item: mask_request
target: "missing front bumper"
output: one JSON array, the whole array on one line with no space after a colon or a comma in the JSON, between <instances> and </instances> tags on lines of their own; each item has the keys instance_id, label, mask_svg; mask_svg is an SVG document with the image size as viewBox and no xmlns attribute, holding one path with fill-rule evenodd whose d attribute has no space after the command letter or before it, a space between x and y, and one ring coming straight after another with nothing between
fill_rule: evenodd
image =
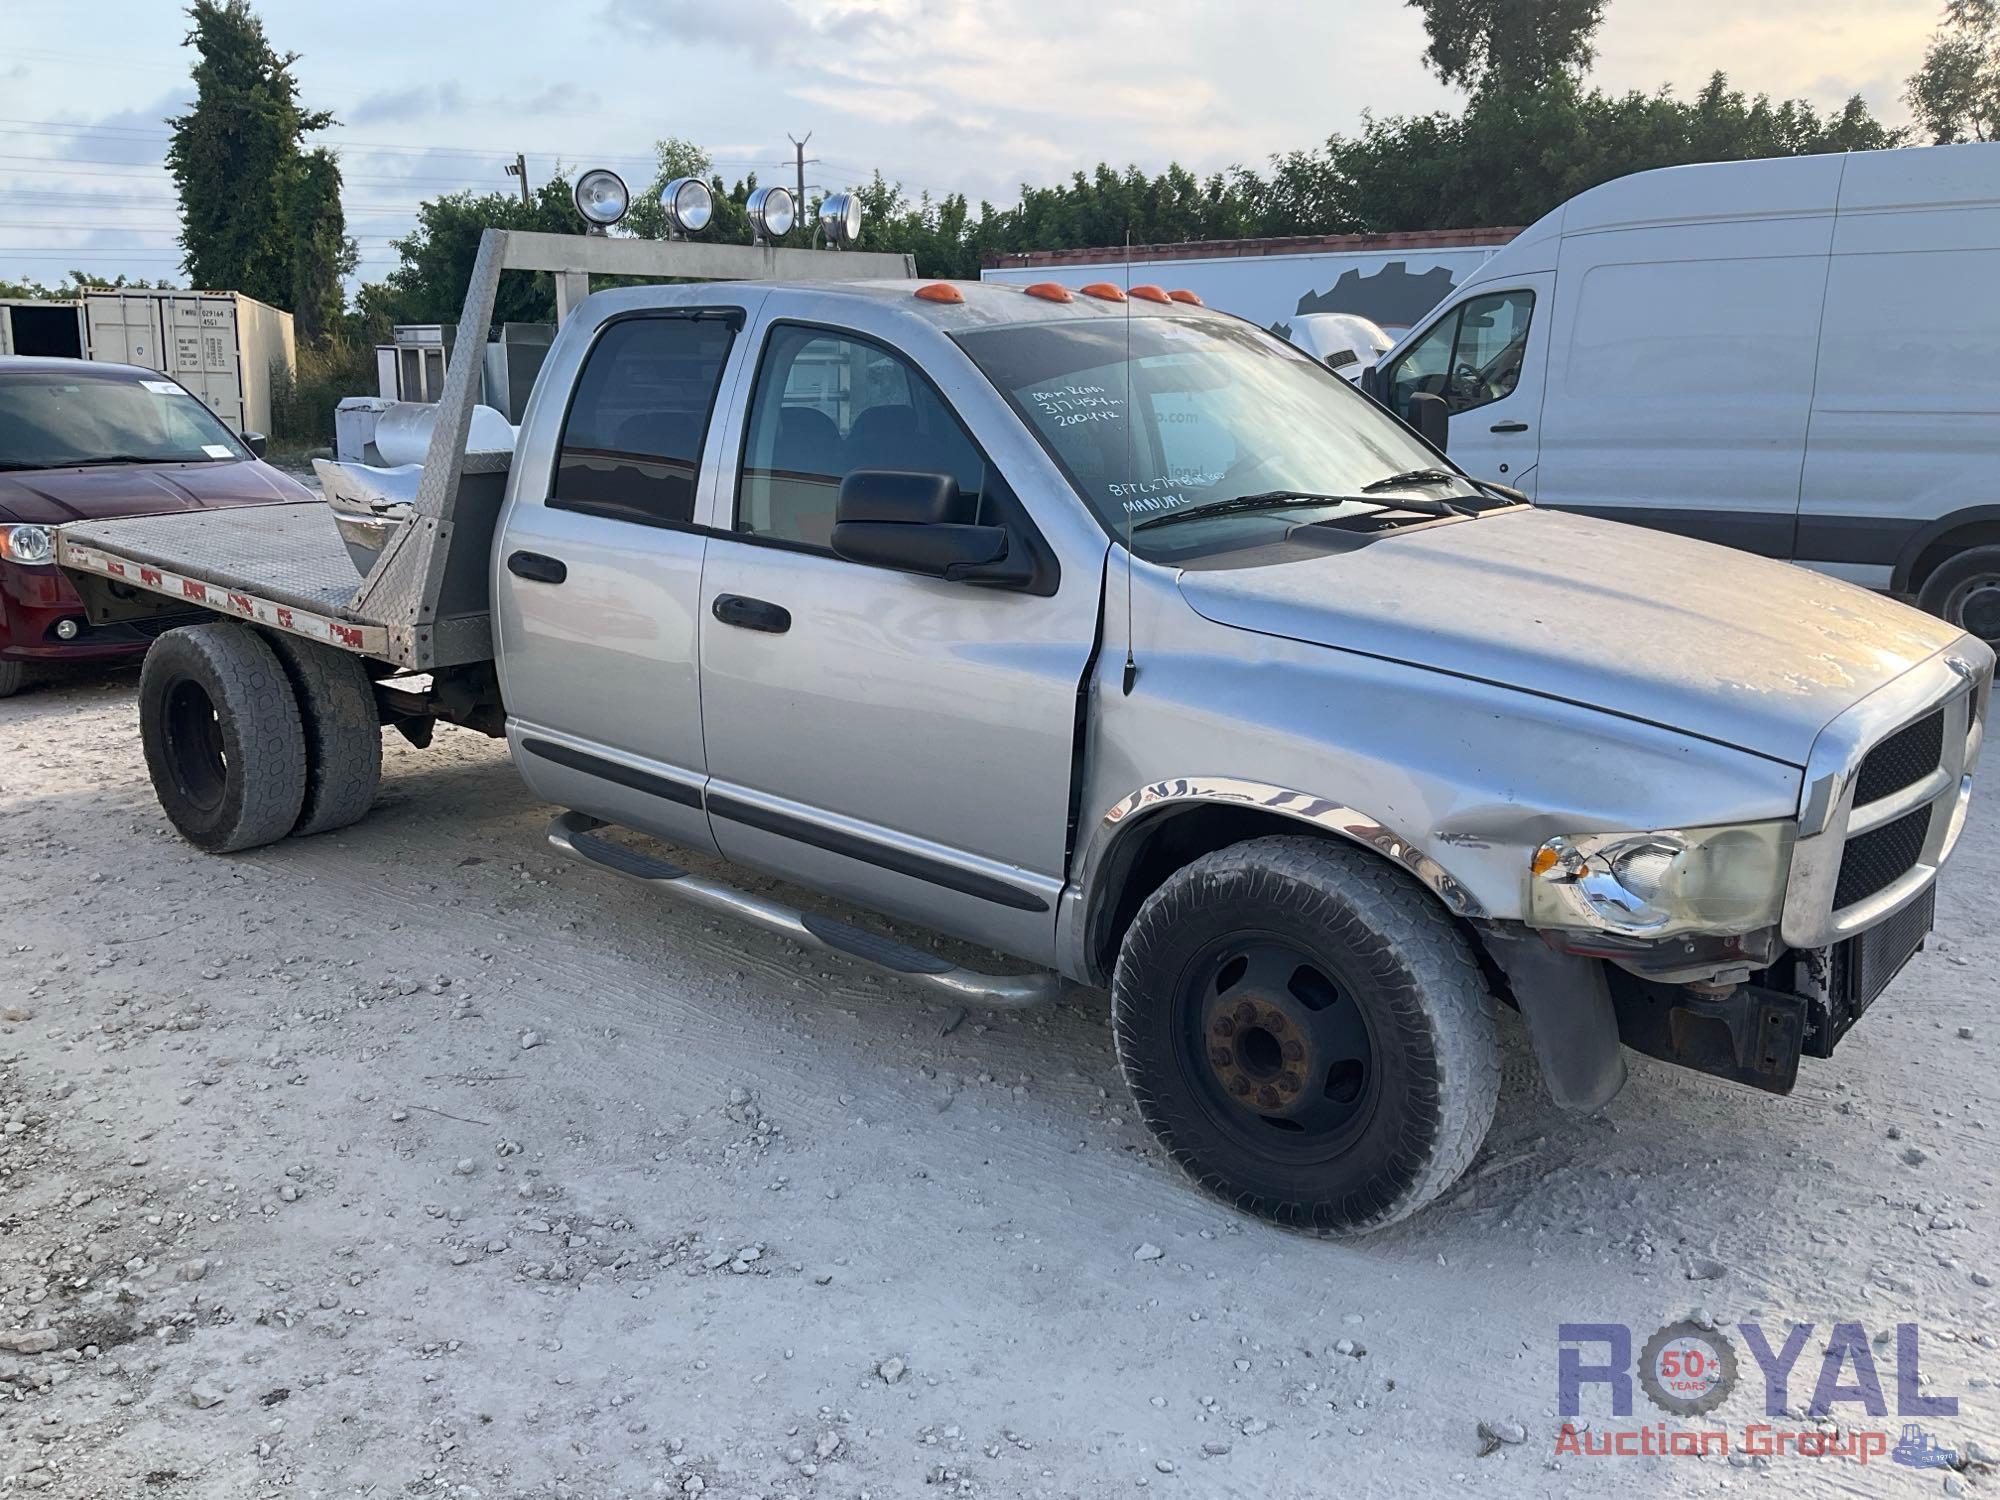
<instances>
[{"instance_id":1,"label":"missing front bumper","mask_svg":"<svg viewBox=\"0 0 2000 1500\"><path fill-rule=\"evenodd\" d=\"M1826 1057L1924 944L1935 915L1934 887L1878 925L1827 949L1787 952L1759 976L1763 983L1741 985L1726 994L1707 996L1684 987L1645 982L1619 970L1611 973L1611 990L1622 1044L1649 1056L1769 1092L1788 1093L1795 1085L1802 1056Z\"/></svg>"}]
</instances>

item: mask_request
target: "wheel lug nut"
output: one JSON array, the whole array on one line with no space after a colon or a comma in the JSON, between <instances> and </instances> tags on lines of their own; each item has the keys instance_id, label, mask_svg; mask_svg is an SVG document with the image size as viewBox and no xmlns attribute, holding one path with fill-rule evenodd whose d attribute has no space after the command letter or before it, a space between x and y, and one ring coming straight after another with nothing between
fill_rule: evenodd
<instances>
[{"instance_id":1,"label":"wheel lug nut","mask_svg":"<svg viewBox=\"0 0 2000 1500\"><path fill-rule=\"evenodd\" d=\"M1250 1001L1241 1001L1234 1007L1234 1016L1236 1020L1245 1023L1255 1021L1257 1013L1256 1008Z\"/></svg>"},{"instance_id":2,"label":"wheel lug nut","mask_svg":"<svg viewBox=\"0 0 2000 1500\"><path fill-rule=\"evenodd\" d=\"M1248 1094L1250 1087L1248 1080L1239 1076L1231 1080L1229 1085L1231 1092L1239 1096Z\"/></svg>"},{"instance_id":3,"label":"wheel lug nut","mask_svg":"<svg viewBox=\"0 0 2000 1500\"><path fill-rule=\"evenodd\" d=\"M1283 1048L1283 1056L1289 1062L1297 1062L1303 1059L1304 1049L1300 1041L1295 1039L1286 1041Z\"/></svg>"},{"instance_id":4,"label":"wheel lug nut","mask_svg":"<svg viewBox=\"0 0 2000 1500\"><path fill-rule=\"evenodd\" d=\"M1278 1086L1287 1093L1296 1093L1301 1085L1301 1080L1298 1074L1286 1070L1277 1080Z\"/></svg>"},{"instance_id":5,"label":"wheel lug nut","mask_svg":"<svg viewBox=\"0 0 2000 1500\"><path fill-rule=\"evenodd\" d=\"M1227 1047L1218 1047L1211 1050L1211 1061L1217 1067L1221 1068L1230 1066L1233 1061L1233 1053Z\"/></svg>"},{"instance_id":6,"label":"wheel lug nut","mask_svg":"<svg viewBox=\"0 0 2000 1500\"><path fill-rule=\"evenodd\" d=\"M1259 1103L1268 1106L1276 1106L1279 1102L1279 1097L1276 1089L1267 1085L1259 1090L1257 1097Z\"/></svg>"},{"instance_id":7,"label":"wheel lug nut","mask_svg":"<svg viewBox=\"0 0 2000 1500\"><path fill-rule=\"evenodd\" d=\"M1287 1028L1286 1018L1280 1013L1274 1010L1268 1013L1264 1023L1266 1028L1274 1033L1283 1033Z\"/></svg>"},{"instance_id":8,"label":"wheel lug nut","mask_svg":"<svg viewBox=\"0 0 2000 1500\"><path fill-rule=\"evenodd\" d=\"M1232 1017L1225 1015L1216 1019L1212 1028L1214 1034L1219 1037L1226 1038L1232 1037L1236 1029L1236 1023Z\"/></svg>"}]
</instances>

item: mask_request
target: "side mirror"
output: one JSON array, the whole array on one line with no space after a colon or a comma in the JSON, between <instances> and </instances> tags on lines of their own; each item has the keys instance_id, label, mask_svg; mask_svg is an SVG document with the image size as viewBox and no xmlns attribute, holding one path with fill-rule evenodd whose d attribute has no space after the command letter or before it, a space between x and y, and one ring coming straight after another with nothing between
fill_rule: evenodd
<instances>
[{"instance_id":1,"label":"side mirror","mask_svg":"<svg viewBox=\"0 0 2000 1500\"><path fill-rule=\"evenodd\" d=\"M247 431L240 434L241 439L256 458L261 459L265 457L267 446L267 439L265 434Z\"/></svg>"},{"instance_id":2,"label":"side mirror","mask_svg":"<svg viewBox=\"0 0 2000 1500\"><path fill-rule=\"evenodd\" d=\"M1450 413L1446 399L1438 394L1419 392L1410 397L1408 421L1421 436L1441 453L1447 450Z\"/></svg>"},{"instance_id":3,"label":"side mirror","mask_svg":"<svg viewBox=\"0 0 2000 1500\"><path fill-rule=\"evenodd\" d=\"M834 553L844 559L954 581L1021 585L1033 577L1032 563L1025 557L1009 558L1011 537L1006 527L972 524L976 508L949 474L857 469L842 479L831 541Z\"/></svg>"}]
</instances>

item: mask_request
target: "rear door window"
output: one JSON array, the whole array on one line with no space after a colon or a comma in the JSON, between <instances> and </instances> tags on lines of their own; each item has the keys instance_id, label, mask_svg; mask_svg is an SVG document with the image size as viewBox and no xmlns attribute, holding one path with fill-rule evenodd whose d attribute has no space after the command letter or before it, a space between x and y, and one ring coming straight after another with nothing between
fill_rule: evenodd
<instances>
[{"instance_id":1,"label":"rear door window","mask_svg":"<svg viewBox=\"0 0 2000 1500\"><path fill-rule=\"evenodd\" d=\"M690 314L625 319L606 328L584 362L563 431L551 506L642 524L678 526L692 524L701 455L720 380L736 332L734 315Z\"/></svg>"}]
</instances>

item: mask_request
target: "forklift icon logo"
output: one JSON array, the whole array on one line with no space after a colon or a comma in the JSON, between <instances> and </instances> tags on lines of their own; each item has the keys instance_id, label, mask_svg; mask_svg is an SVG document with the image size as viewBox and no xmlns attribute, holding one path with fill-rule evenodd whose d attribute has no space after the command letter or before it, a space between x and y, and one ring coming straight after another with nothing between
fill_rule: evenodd
<instances>
[{"instance_id":1,"label":"forklift icon logo","mask_svg":"<svg viewBox=\"0 0 2000 1500\"><path fill-rule=\"evenodd\" d=\"M1899 1465L1919 1469L1955 1468L1958 1458L1956 1451L1942 1446L1916 1422L1904 1424L1901 1436L1891 1453L1892 1461Z\"/></svg>"}]
</instances>

